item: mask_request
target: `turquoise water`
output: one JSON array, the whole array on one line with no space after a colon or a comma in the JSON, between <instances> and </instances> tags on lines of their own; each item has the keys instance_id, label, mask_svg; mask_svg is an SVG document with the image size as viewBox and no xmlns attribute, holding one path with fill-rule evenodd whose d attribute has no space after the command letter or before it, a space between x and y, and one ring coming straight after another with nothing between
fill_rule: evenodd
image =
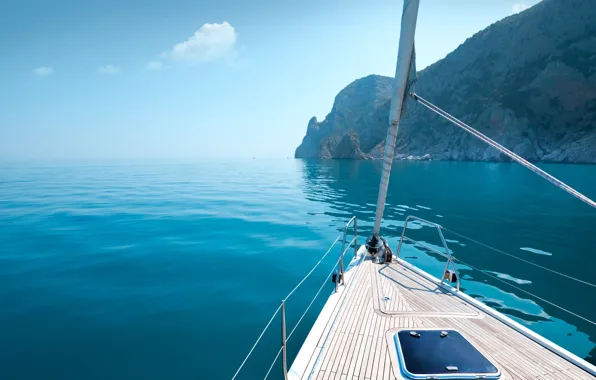
<instances>
[{"instance_id":1,"label":"turquoise water","mask_svg":"<svg viewBox=\"0 0 596 380\"><path fill-rule=\"evenodd\" d=\"M278 303L320 257L352 214L359 218L361 237L370 235L380 175L380 162L273 160L100 163L4 164L0 166L0 373L1 379L227 379L233 374ZM411 214L435 221L456 231L537 263L595 283L596 212L515 164L396 162L392 175L383 231L394 248L406 215ZM464 266L460 266L465 290L580 356L595 362L596 327ZM596 290L497 254L454 235L446 234L456 257L596 321ZM262 378L279 346L279 323L277 319L247 364L240 379ZM596 197L596 166L544 165L547 170L589 196ZM330 256L288 303L288 325L291 329L332 266ZM442 269L441 258L406 245L401 256L437 276ZM294 357L325 299L321 296L289 342L289 361ZM410 235L434 245L440 244L433 230L414 226ZM272 378L280 378L278 365Z\"/></svg>"}]
</instances>

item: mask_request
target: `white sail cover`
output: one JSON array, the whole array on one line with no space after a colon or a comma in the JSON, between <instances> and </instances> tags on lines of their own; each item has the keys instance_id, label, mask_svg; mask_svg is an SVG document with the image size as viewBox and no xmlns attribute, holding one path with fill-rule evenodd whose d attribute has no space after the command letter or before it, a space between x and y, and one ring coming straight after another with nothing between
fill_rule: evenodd
<instances>
[{"instance_id":1,"label":"white sail cover","mask_svg":"<svg viewBox=\"0 0 596 380\"><path fill-rule=\"evenodd\" d=\"M385 143L383 165L376 209L376 215L373 235L378 235L383 214L391 169L394 156L395 146L399 123L406 103L406 96L415 82L416 76L414 39L419 5L419 0L405 0L402 17L398 56L396 70L394 86L394 92L392 97L389 121L389 127Z\"/></svg>"}]
</instances>

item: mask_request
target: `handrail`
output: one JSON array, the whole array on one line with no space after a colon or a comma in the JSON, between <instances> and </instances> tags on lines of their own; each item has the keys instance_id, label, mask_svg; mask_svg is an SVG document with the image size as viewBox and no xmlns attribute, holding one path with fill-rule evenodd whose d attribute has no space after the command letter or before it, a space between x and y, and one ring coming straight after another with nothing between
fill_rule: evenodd
<instances>
[{"instance_id":1,"label":"handrail","mask_svg":"<svg viewBox=\"0 0 596 380\"><path fill-rule=\"evenodd\" d=\"M345 226L342 233L334 241L325 253L313 267L301 280L286 296L282 301L257 339L232 378L234 380L238 375L256 347L276 316L281 310L281 336L282 334L281 346L270 367L264 379L268 377L275 363L281 354L283 359L282 369L284 374L284 379L287 380L287 359L286 350L287 342L290 338L309 310L329 279L336 270L339 264L339 271L338 276L335 281L335 293L338 289L338 284L341 279L342 285L345 285L344 276L344 268L343 259L350 247L354 244L354 253L356 258L358 250L357 241L357 219L354 215ZM294 327L286 337L286 318L285 303L323 261L340 239L342 239L342 246L341 253L321 286L314 296ZM353 238L347 243L347 233L350 226L353 226Z\"/></svg>"},{"instance_id":2,"label":"handrail","mask_svg":"<svg viewBox=\"0 0 596 380\"><path fill-rule=\"evenodd\" d=\"M353 223L353 233L355 245L354 248L354 253L356 257L358 249L357 244L357 220L356 216L353 216L344 228L344 238L342 248L342 252L344 251L347 234L347 232L351 224L352 225Z\"/></svg>"},{"instance_id":3,"label":"handrail","mask_svg":"<svg viewBox=\"0 0 596 380\"><path fill-rule=\"evenodd\" d=\"M346 252L346 247L347 233L349 228L352 223L354 227L353 231L354 237L348 245L348 249L353 242L355 242L354 251L354 256L357 256L357 249L358 251L357 242L357 219L354 215L346 224L343 231L342 249L342 253L340 256L340 276L342 285L345 285L344 276L344 268L343 257ZM339 279L335 283L335 292L337 292L338 288Z\"/></svg>"},{"instance_id":4,"label":"handrail","mask_svg":"<svg viewBox=\"0 0 596 380\"><path fill-rule=\"evenodd\" d=\"M406 218L397 250L396 251L396 257L398 257L404 240L410 241L417 245L421 246L448 259L447 260L440 283L441 285L445 282L445 277L450 265L456 274L457 285L456 287L459 292L460 288L460 276L455 266L455 258L452 256L442 232L442 226L438 224L415 216L409 215ZM410 220L415 220L434 226L437 230L444 248L445 250L445 254L425 244L405 236L407 226Z\"/></svg>"},{"instance_id":5,"label":"handrail","mask_svg":"<svg viewBox=\"0 0 596 380\"><path fill-rule=\"evenodd\" d=\"M433 252L446 258L449 258L449 256L444 253L437 250L419 241L413 239L406 236L404 236L404 240L407 240L411 242L416 245L420 246L428 250Z\"/></svg>"},{"instance_id":6,"label":"handrail","mask_svg":"<svg viewBox=\"0 0 596 380\"><path fill-rule=\"evenodd\" d=\"M518 286L512 284L502 279L501 279L485 270L480 269L470 264L459 259L455 259L465 265L486 275L509 286L514 288L531 296L535 298L551 305L567 313L585 321L595 326L596 326L596 322L589 319L573 312L565 308L545 299L526 290Z\"/></svg>"},{"instance_id":7,"label":"handrail","mask_svg":"<svg viewBox=\"0 0 596 380\"><path fill-rule=\"evenodd\" d=\"M550 269L520 258L475 240L451 230L440 225L414 216L408 216L404 222L404 226L397 251L395 256L399 256L399 252L403 241L407 240L432 252L447 258L446 271L451 261L454 270L456 270L454 262L457 261L496 280L512 287L561 310L582 320L596 326L596 322L591 320L554 303L501 279L485 270L480 269L462 260L451 255L451 251L448 248L442 233L442 229L495 251L512 257L532 265L554 273L578 282L583 283L589 286L596 287L596 285L580 279ZM437 228L445 249L445 253L439 251L428 245L405 236L405 230L410 219L421 221ZM460 284L460 277L457 272L457 289L459 292ZM442 285L444 281L444 276L440 283Z\"/></svg>"}]
</instances>

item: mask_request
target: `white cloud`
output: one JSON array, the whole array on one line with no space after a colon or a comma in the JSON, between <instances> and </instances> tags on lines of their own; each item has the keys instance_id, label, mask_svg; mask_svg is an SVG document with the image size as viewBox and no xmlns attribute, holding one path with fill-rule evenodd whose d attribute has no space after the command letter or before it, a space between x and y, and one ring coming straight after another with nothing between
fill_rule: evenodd
<instances>
[{"instance_id":1,"label":"white cloud","mask_svg":"<svg viewBox=\"0 0 596 380\"><path fill-rule=\"evenodd\" d=\"M52 67L40 66L42 67L35 68L33 71L34 74L38 76L48 76L53 74L54 73L54 69Z\"/></svg>"},{"instance_id":2,"label":"white cloud","mask_svg":"<svg viewBox=\"0 0 596 380\"><path fill-rule=\"evenodd\" d=\"M513 14L522 12L523 11L529 8L530 6L524 3L514 3L512 7L512 12Z\"/></svg>"},{"instance_id":3,"label":"white cloud","mask_svg":"<svg viewBox=\"0 0 596 380\"><path fill-rule=\"evenodd\" d=\"M148 62L145 67L146 70L151 70L153 71L158 70L159 70L164 67L163 66L162 62L156 61L150 61L152 62Z\"/></svg>"},{"instance_id":4,"label":"white cloud","mask_svg":"<svg viewBox=\"0 0 596 380\"><path fill-rule=\"evenodd\" d=\"M120 73L120 69L116 66L110 64L108 65L107 65L100 67L98 71L100 74L111 75L115 75Z\"/></svg>"},{"instance_id":5,"label":"white cloud","mask_svg":"<svg viewBox=\"0 0 596 380\"><path fill-rule=\"evenodd\" d=\"M203 62L226 58L234 58L237 53L235 47L237 39L237 35L233 26L227 22L220 23L204 24L201 28L185 41L176 44L171 50L163 55L175 60L195 62Z\"/></svg>"}]
</instances>

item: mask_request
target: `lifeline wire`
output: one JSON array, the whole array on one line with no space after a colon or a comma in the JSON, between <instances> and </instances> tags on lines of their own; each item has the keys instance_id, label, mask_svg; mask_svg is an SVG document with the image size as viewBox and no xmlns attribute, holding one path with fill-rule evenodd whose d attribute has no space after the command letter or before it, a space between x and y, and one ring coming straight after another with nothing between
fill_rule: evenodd
<instances>
[{"instance_id":1,"label":"lifeline wire","mask_svg":"<svg viewBox=\"0 0 596 380\"><path fill-rule=\"evenodd\" d=\"M473 269L478 271L492 278L510 286L529 295L533 297L549 304L576 317L596 326L596 322L590 320L582 316L560 306L552 302L538 296L530 292L512 284L493 275L483 270L473 266L470 264L459 259L454 257L454 260L461 262L461 263L470 267Z\"/></svg>"},{"instance_id":2,"label":"lifeline wire","mask_svg":"<svg viewBox=\"0 0 596 380\"><path fill-rule=\"evenodd\" d=\"M478 241L456 232L450 229L441 226L442 229L449 232L459 236L470 241L483 246L494 251L511 257L518 260L542 269L578 282L596 288L596 284L591 283L552 269L540 265L503 251L486 244Z\"/></svg>"}]
</instances>

